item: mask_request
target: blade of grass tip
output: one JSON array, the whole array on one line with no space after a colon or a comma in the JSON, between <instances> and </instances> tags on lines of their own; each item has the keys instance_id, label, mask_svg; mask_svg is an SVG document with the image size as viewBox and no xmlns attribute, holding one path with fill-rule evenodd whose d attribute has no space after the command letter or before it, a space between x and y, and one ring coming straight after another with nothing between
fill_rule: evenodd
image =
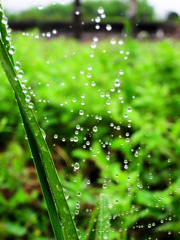
<instances>
[{"instance_id":1,"label":"blade of grass tip","mask_svg":"<svg viewBox=\"0 0 180 240\"><path fill-rule=\"evenodd\" d=\"M7 77L15 93L16 99L18 103L24 124L27 133L30 137L29 141L32 153L34 153L35 146L31 146L31 137L33 140L33 142L36 146L36 150L40 158L36 159L36 153L33 157L37 167L38 166L37 161L41 161L42 167L44 171L44 174L47 178L47 182L58 210L60 216L64 231L64 236L65 234L67 240L79 240L75 225L73 220L66 200L64 195L62 186L61 184L52 159L47 145L45 139L44 139L40 128L34 114L33 110L29 108L25 100L25 95L23 94L21 86L19 82L16 78L16 73L14 69L13 63L6 50L0 37L0 60Z\"/></svg>"},{"instance_id":2,"label":"blade of grass tip","mask_svg":"<svg viewBox=\"0 0 180 240\"><path fill-rule=\"evenodd\" d=\"M6 49L8 53L10 49L10 42L9 44L10 36L11 35L9 35L6 27L7 23L7 19L4 14L2 7L1 0L0 3L0 27L1 37L4 44L5 47L6 45ZM10 59L13 65L14 65L14 61L13 56L9 54Z\"/></svg>"},{"instance_id":3,"label":"blade of grass tip","mask_svg":"<svg viewBox=\"0 0 180 240\"><path fill-rule=\"evenodd\" d=\"M109 221L110 214L108 206L108 201L107 197L103 192L100 196L99 209L99 216L97 224L96 235L96 236L95 240L101 240L108 239L108 235L110 226L110 219Z\"/></svg>"}]
</instances>

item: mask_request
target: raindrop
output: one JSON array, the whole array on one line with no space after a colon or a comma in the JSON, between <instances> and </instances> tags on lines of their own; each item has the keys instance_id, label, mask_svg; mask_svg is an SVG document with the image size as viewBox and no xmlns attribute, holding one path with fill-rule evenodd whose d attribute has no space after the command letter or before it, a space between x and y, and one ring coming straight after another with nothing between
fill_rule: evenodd
<instances>
[{"instance_id":1,"label":"raindrop","mask_svg":"<svg viewBox=\"0 0 180 240\"><path fill-rule=\"evenodd\" d=\"M109 24L106 25L106 30L109 31L113 30L112 29L112 26Z\"/></svg>"},{"instance_id":2,"label":"raindrop","mask_svg":"<svg viewBox=\"0 0 180 240\"><path fill-rule=\"evenodd\" d=\"M14 67L16 71L17 69L17 71L20 70L21 65L19 61L16 61L16 62Z\"/></svg>"},{"instance_id":3,"label":"raindrop","mask_svg":"<svg viewBox=\"0 0 180 240\"><path fill-rule=\"evenodd\" d=\"M82 197L80 196L82 195L80 191L78 191L77 194L78 197Z\"/></svg>"},{"instance_id":4,"label":"raindrop","mask_svg":"<svg viewBox=\"0 0 180 240\"><path fill-rule=\"evenodd\" d=\"M38 5L38 10L43 10L43 6L41 4L39 7Z\"/></svg>"},{"instance_id":5,"label":"raindrop","mask_svg":"<svg viewBox=\"0 0 180 240\"><path fill-rule=\"evenodd\" d=\"M47 32L46 35L46 37L50 38L51 37L51 33L49 32Z\"/></svg>"},{"instance_id":6,"label":"raindrop","mask_svg":"<svg viewBox=\"0 0 180 240\"><path fill-rule=\"evenodd\" d=\"M22 79L24 75L24 72L21 70L20 70L17 75L18 78Z\"/></svg>"},{"instance_id":7,"label":"raindrop","mask_svg":"<svg viewBox=\"0 0 180 240\"><path fill-rule=\"evenodd\" d=\"M12 45L9 50L9 54L13 55L15 53L15 49Z\"/></svg>"},{"instance_id":8,"label":"raindrop","mask_svg":"<svg viewBox=\"0 0 180 240\"><path fill-rule=\"evenodd\" d=\"M132 112L132 108L130 106L127 108L127 112Z\"/></svg>"},{"instance_id":9,"label":"raindrop","mask_svg":"<svg viewBox=\"0 0 180 240\"><path fill-rule=\"evenodd\" d=\"M88 66L87 70L88 69L90 72L92 70L92 66Z\"/></svg>"},{"instance_id":10,"label":"raindrop","mask_svg":"<svg viewBox=\"0 0 180 240\"><path fill-rule=\"evenodd\" d=\"M118 44L119 42L119 45L122 45L124 42L121 40L119 40Z\"/></svg>"},{"instance_id":11,"label":"raindrop","mask_svg":"<svg viewBox=\"0 0 180 240\"><path fill-rule=\"evenodd\" d=\"M28 105L29 108L32 109L33 109L34 105L31 101Z\"/></svg>"},{"instance_id":12,"label":"raindrop","mask_svg":"<svg viewBox=\"0 0 180 240\"><path fill-rule=\"evenodd\" d=\"M100 25L96 24L98 25L95 25L95 29L98 30L100 29Z\"/></svg>"},{"instance_id":13,"label":"raindrop","mask_svg":"<svg viewBox=\"0 0 180 240\"><path fill-rule=\"evenodd\" d=\"M98 15L95 19L96 24L97 23L100 23L101 19Z\"/></svg>"},{"instance_id":14,"label":"raindrop","mask_svg":"<svg viewBox=\"0 0 180 240\"><path fill-rule=\"evenodd\" d=\"M69 197L69 194L67 190L64 188L63 187L63 192L66 199L66 201Z\"/></svg>"},{"instance_id":15,"label":"raindrop","mask_svg":"<svg viewBox=\"0 0 180 240\"><path fill-rule=\"evenodd\" d=\"M110 42L113 46L114 45L116 44L116 39L112 38Z\"/></svg>"},{"instance_id":16,"label":"raindrop","mask_svg":"<svg viewBox=\"0 0 180 240\"><path fill-rule=\"evenodd\" d=\"M98 42L98 37L96 35L93 39L93 42Z\"/></svg>"},{"instance_id":17,"label":"raindrop","mask_svg":"<svg viewBox=\"0 0 180 240\"><path fill-rule=\"evenodd\" d=\"M102 14L101 17L102 18L104 19L106 16L105 14Z\"/></svg>"},{"instance_id":18,"label":"raindrop","mask_svg":"<svg viewBox=\"0 0 180 240\"><path fill-rule=\"evenodd\" d=\"M106 189L107 187L108 186L104 183L102 186L103 189Z\"/></svg>"},{"instance_id":19,"label":"raindrop","mask_svg":"<svg viewBox=\"0 0 180 240\"><path fill-rule=\"evenodd\" d=\"M53 34L57 34L57 30L55 28L52 32Z\"/></svg>"},{"instance_id":20,"label":"raindrop","mask_svg":"<svg viewBox=\"0 0 180 240\"><path fill-rule=\"evenodd\" d=\"M96 126L93 127L93 132L97 132L98 131L98 127Z\"/></svg>"},{"instance_id":21,"label":"raindrop","mask_svg":"<svg viewBox=\"0 0 180 240\"><path fill-rule=\"evenodd\" d=\"M75 171L79 169L80 167L79 163L77 161L74 165L74 169Z\"/></svg>"},{"instance_id":22,"label":"raindrop","mask_svg":"<svg viewBox=\"0 0 180 240\"><path fill-rule=\"evenodd\" d=\"M124 73L123 69L122 71L121 69L119 72L119 75L123 75Z\"/></svg>"},{"instance_id":23,"label":"raindrop","mask_svg":"<svg viewBox=\"0 0 180 240\"><path fill-rule=\"evenodd\" d=\"M87 75L87 78L91 78L91 74L89 72Z\"/></svg>"},{"instance_id":24,"label":"raindrop","mask_svg":"<svg viewBox=\"0 0 180 240\"><path fill-rule=\"evenodd\" d=\"M75 11L75 15L80 15L80 11Z\"/></svg>"},{"instance_id":25,"label":"raindrop","mask_svg":"<svg viewBox=\"0 0 180 240\"><path fill-rule=\"evenodd\" d=\"M46 138L46 134L44 130L42 128L40 129L42 134L42 135L44 139Z\"/></svg>"},{"instance_id":26,"label":"raindrop","mask_svg":"<svg viewBox=\"0 0 180 240\"><path fill-rule=\"evenodd\" d=\"M94 42L91 43L91 48L94 49L97 47L96 43Z\"/></svg>"},{"instance_id":27,"label":"raindrop","mask_svg":"<svg viewBox=\"0 0 180 240\"><path fill-rule=\"evenodd\" d=\"M28 104L29 103L31 99L32 98L28 95L26 95L25 100Z\"/></svg>"},{"instance_id":28,"label":"raindrop","mask_svg":"<svg viewBox=\"0 0 180 240\"><path fill-rule=\"evenodd\" d=\"M76 135L73 140L75 141L73 142L78 142L78 137Z\"/></svg>"},{"instance_id":29,"label":"raindrop","mask_svg":"<svg viewBox=\"0 0 180 240\"><path fill-rule=\"evenodd\" d=\"M84 111L82 110L80 110L79 113L79 115L82 115L80 116L84 115Z\"/></svg>"},{"instance_id":30,"label":"raindrop","mask_svg":"<svg viewBox=\"0 0 180 240\"><path fill-rule=\"evenodd\" d=\"M91 86L95 87L94 86L96 85L94 81L91 83Z\"/></svg>"},{"instance_id":31,"label":"raindrop","mask_svg":"<svg viewBox=\"0 0 180 240\"><path fill-rule=\"evenodd\" d=\"M98 11L99 14L103 14L104 12L104 11L103 7L99 7L97 11Z\"/></svg>"},{"instance_id":32,"label":"raindrop","mask_svg":"<svg viewBox=\"0 0 180 240\"><path fill-rule=\"evenodd\" d=\"M115 82L114 86L116 87L120 87L120 83L119 79L116 79Z\"/></svg>"},{"instance_id":33,"label":"raindrop","mask_svg":"<svg viewBox=\"0 0 180 240\"><path fill-rule=\"evenodd\" d=\"M58 138L58 134L54 134L54 139L57 139Z\"/></svg>"},{"instance_id":34,"label":"raindrop","mask_svg":"<svg viewBox=\"0 0 180 240\"><path fill-rule=\"evenodd\" d=\"M76 125L76 129L79 130L80 129L80 125Z\"/></svg>"}]
</instances>

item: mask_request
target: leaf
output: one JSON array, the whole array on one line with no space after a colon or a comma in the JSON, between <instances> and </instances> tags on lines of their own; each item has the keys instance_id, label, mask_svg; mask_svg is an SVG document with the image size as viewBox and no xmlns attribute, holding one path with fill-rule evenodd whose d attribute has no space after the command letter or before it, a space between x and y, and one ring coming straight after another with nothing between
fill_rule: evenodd
<instances>
[{"instance_id":1,"label":"leaf","mask_svg":"<svg viewBox=\"0 0 180 240\"><path fill-rule=\"evenodd\" d=\"M14 61L9 53L5 47L5 42L4 42L6 38L5 34L6 34L4 27L1 28L0 49L0 61L6 75L14 91L17 102L24 125L33 157L35 166L37 171L43 193L47 205L50 218L55 235L57 239L64 239L63 234L67 240L77 240L78 238L77 232L73 221L71 215L67 202L64 196L63 189L58 176L46 142L43 137L42 132L35 117L33 110L29 108L29 107L25 100L25 95L23 94L21 86L19 82L16 78L16 73L14 69ZM63 232L61 225L63 225ZM1 18L3 15L1 13ZM61 223L59 217L60 215Z\"/></svg>"},{"instance_id":2,"label":"leaf","mask_svg":"<svg viewBox=\"0 0 180 240\"><path fill-rule=\"evenodd\" d=\"M10 234L14 236L21 237L22 237L26 234L27 230L26 228L17 223L13 222L6 222L4 228L5 228L4 230L6 231Z\"/></svg>"},{"instance_id":3,"label":"leaf","mask_svg":"<svg viewBox=\"0 0 180 240\"><path fill-rule=\"evenodd\" d=\"M101 240L108 239L108 235L110 226L109 218L110 216L108 204L107 197L103 192L100 196L100 200L98 208L99 208L99 215L98 219L96 232L96 236L95 240Z\"/></svg>"},{"instance_id":4,"label":"leaf","mask_svg":"<svg viewBox=\"0 0 180 240\"><path fill-rule=\"evenodd\" d=\"M88 240L95 239L95 234L96 234L95 230L97 223L97 218L99 214L99 209L96 208L93 212L91 218L89 222L88 228L86 232L86 235L84 240Z\"/></svg>"}]
</instances>

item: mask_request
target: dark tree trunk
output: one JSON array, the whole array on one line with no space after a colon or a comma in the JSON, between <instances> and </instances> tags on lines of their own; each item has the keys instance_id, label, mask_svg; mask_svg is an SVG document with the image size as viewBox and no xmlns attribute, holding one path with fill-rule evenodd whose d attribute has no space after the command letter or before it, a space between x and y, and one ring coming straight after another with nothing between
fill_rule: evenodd
<instances>
[{"instance_id":1,"label":"dark tree trunk","mask_svg":"<svg viewBox=\"0 0 180 240\"><path fill-rule=\"evenodd\" d=\"M137 0L130 0L129 9L130 21L131 25L132 35L133 36L135 37L136 33L136 20L138 8L137 4Z\"/></svg>"},{"instance_id":2,"label":"dark tree trunk","mask_svg":"<svg viewBox=\"0 0 180 240\"><path fill-rule=\"evenodd\" d=\"M74 7L73 18L73 22L74 36L76 39L80 39L81 37L81 13L82 15L81 1L79 0L75 0Z\"/></svg>"}]
</instances>

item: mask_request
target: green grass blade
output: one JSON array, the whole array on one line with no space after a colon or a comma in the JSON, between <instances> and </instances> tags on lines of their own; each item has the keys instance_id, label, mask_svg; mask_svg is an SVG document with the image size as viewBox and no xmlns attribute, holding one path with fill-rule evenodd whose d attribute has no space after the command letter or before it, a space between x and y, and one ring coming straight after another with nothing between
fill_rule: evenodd
<instances>
[{"instance_id":1,"label":"green grass blade","mask_svg":"<svg viewBox=\"0 0 180 240\"><path fill-rule=\"evenodd\" d=\"M110 219L109 221L110 214L108 204L107 196L103 193L100 195L99 210L99 217L98 219L96 232L96 236L95 240L101 240L108 239L108 235L110 226Z\"/></svg>"},{"instance_id":2,"label":"green grass blade","mask_svg":"<svg viewBox=\"0 0 180 240\"><path fill-rule=\"evenodd\" d=\"M19 82L15 80L16 76L16 73L14 69L14 62L11 58L4 45L2 38L2 33L1 31L0 46L0 61L6 75L15 93L15 95L20 111L21 115L28 138L28 139L33 156L35 164L38 174L45 199L48 206L48 212L49 212L54 231L56 230L60 232L55 233L57 239L62 239L62 231L58 230L62 224L63 225L64 233L66 240L78 240L78 237L74 222L71 215L67 202L64 196L63 189L61 184L52 159L47 145L44 139L40 128L36 119L33 111L28 106L25 100L25 96L22 90L21 86ZM57 222L58 227L56 226L56 222L58 219L57 212L55 212L56 206L61 220L61 224ZM4 29L0 29L4 33Z\"/></svg>"},{"instance_id":3,"label":"green grass blade","mask_svg":"<svg viewBox=\"0 0 180 240\"><path fill-rule=\"evenodd\" d=\"M35 165L38 175L43 193L48 209L48 211L56 239L64 239L62 232L62 228L59 219L54 202L52 196L45 172L42 164L41 157L39 153L39 150L32 134L32 131L28 124L27 116L24 114L24 110L19 98L18 98L16 94L16 97L20 111L26 131L33 156L34 161ZM2 42L0 39L0 61L4 68L7 76L14 79L16 75L12 72L14 71L9 71L10 60L8 59L7 58L5 62L2 57L6 56L5 50L3 48ZM8 62L8 65L6 65L6 62Z\"/></svg>"},{"instance_id":4,"label":"green grass blade","mask_svg":"<svg viewBox=\"0 0 180 240\"><path fill-rule=\"evenodd\" d=\"M89 222L88 228L86 232L86 236L85 236L84 240L90 240L95 239L96 233L95 229L96 229L98 214L99 216L99 207L98 209L96 208L93 212Z\"/></svg>"},{"instance_id":5,"label":"green grass blade","mask_svg":"<svg viewBox=\"0 0 180 240\"><path fill-rule=\"evenodd\" d=\"M6 48L7 53L8 52L10 48L10 44L9 40L10 36L8 34L6 26L7 19L4 14L1 3L1 0L0 3L0 26L1 38L3 43ZM14 64L13 56L9 54L9 56L11 60L12 64Z\"/></svg>"}]
</instances>

